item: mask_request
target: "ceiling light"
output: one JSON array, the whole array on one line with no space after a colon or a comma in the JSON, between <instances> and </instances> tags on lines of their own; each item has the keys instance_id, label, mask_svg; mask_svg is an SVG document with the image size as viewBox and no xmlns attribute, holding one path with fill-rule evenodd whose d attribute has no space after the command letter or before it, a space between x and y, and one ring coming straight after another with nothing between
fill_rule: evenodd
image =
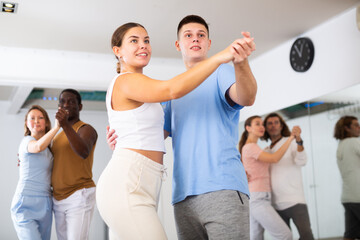
<instances>
[{"instance_id":1,"label":"ceiling light","mask_svg":"<svg viewBox=\"0 0 360 240\"><path fill-rule=\"evenodd\" d=\"M18 5L18 3L5 2L1 2L1 12L14 13L16 13Z\"/></svg>"},{"instance_id":2,"label":"ceiling light","mask_svg":"<svg viewBox=\"0 0 360 240\"><path fill-rule=\"evenodd\" d=\"M7 12L12 13L14 12L14 9L3 8L3 12Z\"/></svg>"},{"instance_id":3,"label":"ceiling light","mask_svg":"<svg viewBox=\"0 0 360 240\"><path fill-rule=\"evenodd\" d=\"M4 5L3 3L4 7L10 8L14 8L15 5L12 3L4 3Z\"/></svg>"}]
</instances>

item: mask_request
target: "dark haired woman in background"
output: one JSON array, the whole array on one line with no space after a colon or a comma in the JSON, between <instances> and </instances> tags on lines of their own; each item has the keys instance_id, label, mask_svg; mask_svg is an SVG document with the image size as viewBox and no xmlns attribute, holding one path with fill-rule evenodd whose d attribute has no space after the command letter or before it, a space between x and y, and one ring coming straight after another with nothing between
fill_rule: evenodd
<instances>
[{"instance_id":1,"label":"dark haired woman in background","mask_svg":"<svg viewBox=\"0 0 360 240\"><path fill-rule=\"evenodd\" d=\"M360 126L357 118L353 116L342 116L337 122L335 126L334 136L339 142L337 152L337 162L341 175L343 181L342 186L342 192L341 201L345 209L345 228L344 239L360 239L360 138L359 140L360 132Z\"/></svg>"}]
</instances>

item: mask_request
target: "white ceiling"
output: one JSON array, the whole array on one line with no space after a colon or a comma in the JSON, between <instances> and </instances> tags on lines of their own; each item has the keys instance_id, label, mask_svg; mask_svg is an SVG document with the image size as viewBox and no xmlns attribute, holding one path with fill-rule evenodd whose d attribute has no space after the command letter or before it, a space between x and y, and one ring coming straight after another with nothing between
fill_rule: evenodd
<instances>
[{"instance_id":1,"label":"white ceiling","mask_svg":"<svg viewBox=\"0 0 360 240\"><path fill-rule=\"evenodd\" d=\"M181 58L180 54L176 50L174 46L177 24L185 16L191 14L201 15L209 23L212 42L211 54L225 47L240 35L241 31L250 31L254 38L257 45L257 49L251 58L253 59L271 49L289 40L294 38L337 15L360 4L360 0L304 0L300 1L278 0L256 0L252 1L240 0L138 0L131 1L113 0L94 1L90 0L64 0L60 1L50 0L15 0L18 4L17 14L12 14L0 12L0 46L11 47L50 49L111 54L110 41L113 31L122 24L131 21L139 22L147 28L151 41L153 52L152 56L159 58ZM0 100L11 98L9 87L0 88Z\"/></svg>"},{"instance_id":2,"label":"white ceiling","mask_svg":"<svg viewBox=\"0 0 360 240\"><path fill-rule=\"evenodd\" d=\"M213 50L218 51L232 42L235 38L240 37L240 32L245 30L251 32L257 44L257 50L253 56L257 56L284 42L301 34L342 12L359 4L360 0L304 0L300 1L278 0L256 0L252 1L242 0L138 0L131 1L113 0L94 1L90 0L64 0L60 1L50 0L15 0L18 4L17 14L0 13L1 34L0 45L12 47L23 47L104 53L111 53L110 44L111 35L117 27L126 22L133 21L143 24L147 29L150 36L153 50L153 57L164 57L179 58L180 54L175 50L176 30L178 22L185 16L189 14L197 14L203 16L210 25L210 36L213 42Z\"/></svg>"}]
</instances>

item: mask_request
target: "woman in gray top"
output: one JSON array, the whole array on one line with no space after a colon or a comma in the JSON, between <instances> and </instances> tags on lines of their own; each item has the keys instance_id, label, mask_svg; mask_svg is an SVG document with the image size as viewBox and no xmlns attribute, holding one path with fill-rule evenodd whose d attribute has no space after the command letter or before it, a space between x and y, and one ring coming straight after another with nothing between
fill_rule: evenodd
<instances>
[{"instance_id":1,"label":"woman in gray top","mask_svg":"<svg viewBox=\"0 0 360 240\"><path fill-rule=\"evenodd\" d=\"M342 116L335 125L334 137L338 140L340 140L337 151L337 163L343 180L341 201L345 209L345 228L344 239L360 239L360 160L360 139L358 138L360 135L360 126L357 118L353 116Z\"/></svg>"}]
</instances>

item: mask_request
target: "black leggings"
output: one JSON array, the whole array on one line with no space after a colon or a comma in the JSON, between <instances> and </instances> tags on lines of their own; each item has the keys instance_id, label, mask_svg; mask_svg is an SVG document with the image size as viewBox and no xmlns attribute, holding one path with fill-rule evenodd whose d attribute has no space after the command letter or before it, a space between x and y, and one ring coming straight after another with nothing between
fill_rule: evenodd
<instances>
[{"instance_id":1,"label":"black leggings","mask_svg":"<svg viewBox=\"0 0 360 240\"><path fill-rule=\"evenodd\" d=\"M297 204L289 208L279 211L277 211L281 217L289 227L290 229L290 219L292 219L295 225L296 226L300 236L300 239L305 240L312 240L314 239L310 224L310 221L307 206L306 204Z\"/></svg>"}]
</instances>

